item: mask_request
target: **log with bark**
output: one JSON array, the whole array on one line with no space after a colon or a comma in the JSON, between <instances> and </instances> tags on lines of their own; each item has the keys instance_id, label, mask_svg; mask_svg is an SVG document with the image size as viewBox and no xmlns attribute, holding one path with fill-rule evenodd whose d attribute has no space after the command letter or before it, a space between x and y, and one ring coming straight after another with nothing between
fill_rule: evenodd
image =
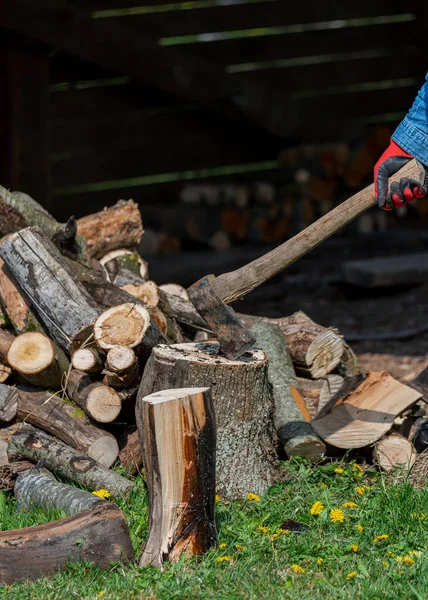
<instances>
[{"instance_id":1,"label":"log with bark","mask_svg":"<svg viewBox=\"0 0 428 600\"><path fill-rule=\"evenodd\" d=\"M37 228L27 228L4 239L0 246L0 254L15 278L37 311L51 337L65 350L70 353L91 337L93 325L99 314L100 310L83 286L73 273L64 259L47 237Z\"/></svg>"},{"instance_id":2,"label":"log with bark","mask_svg":"<svg viewBox=\"0 0 428 600\"><path fill-rule=\"evenodd\" d=\"M160 567L164 561L174 562L182 555L200 555L216 544L217 535L215 524L215 465L216 431L214 408L209 388L187 388L159 391L142 398L140 406L142 413L140 435L143 446L142 450L149 491L149 535L139 561L140 566L154 565Z\"/></svg>"},{"instance_id":3,"label":"log with bark","mask_svg":"<svg viewBox=\"0 0 428 600\"><path fill-rule=\"evenodd\" d=\"M73 370L68 374L67 385L67 395L90 417L100 423L110 423L116 419L120 412L121 408L121 400L115 390L108 386L100 382L95 380L82 371Z\"/></svg>"},{"instance_id":4,"label":"log with bark","mask_svg":"<svg viewBox=\"0 0 428 600\"><path fill-rule=\"evenodd\" d=\"M0 421L7 422L12 421L15 417L17 412L18 406L18 394L16 388L12 387L2 384L0 384Z\"/></svg>"},{"instance_id":5,"label":"log with bark","mask_svg":"<svg viewBox=\"0 0 428 600\"><path fill-rule=\"evenodd\" d=\"M5 383L9 378L12 373L12 370L9 365L5 364L4 362L0 360L0 383Z\"/></svg>"},{"instance_id":6,"label":"log with bark","mask_svg":"<svg viewBox=\"0 0 428 600\"><path fill-rule=\"evenodd\" d=\"M117 506L108 502L74 516L37 526L7 531L0 533L0 584L9 585L24 579L34 579L54 573L71 562L87 561L92 562L102 568L111 568L112 563L133 561L134 555L127 525L122 513Z\"/></svg>"},{"instance_id":7,"label":"log with bark","mask_svg":"<svg viewBox=\"0 0 428 600\"><path fill-rule=\"evenodd\" d=\"M100 372L103 369L105 360L104 355L95 348L89 347L83 347L76 350L71 357L71 363L73 368L79 371L92 374Z\"/></svg>"},{"instance_id":8,"label":"log with bark","mask_svg":"<svg viewBox=\"0 0 428 600\"><path fill-rule=\"evenodd\" d=\"M256 317L248 315L240 315L241 320L248 326L263 321L276 323L281 329L286 338L296 373L301 377L318 378L324 377L338 366L344 351L344 343L342 338L332 329L325 328L315 323L304 313L300 311L288 317L273 319L262 317Z\"/></svg>"},{"instance_id":9,"label":"log with bark","mask_svg":"<svg viewBox=\"0 0 428 600\"><path fill-rule=\"evenodd\" d=\"M124 346L115 346L108 351L106 358L105 368L103 372L104 376L104 383L118 389L129 388L135 385L139 375L138 360L136 355L132 348Z\"/></svg>"},{"instance_id":10,"label":"log with bark","mask_svg":"<svg viewBox=\"0 0 428 600\"><path fill-rule=\"evenodd\" d=\"M91 423L86 414L77 406L51 393L26 386L18 386L18 408L17 415L19 420L29 423L55 436L79 451L87 453L90 457L106 467L110 467L117 458L119 450L117 441L113 435Z\"/></svg>"},{"instance_id":11,"label":"log with bark","mask_svg":"<svg viewBox=\"0 0 428 600\"><path fill-rule=\"evenodd\" d=\"M130 476L136 476L143 468L143 462L141 450L141 446L139 437L138 430L130 432L125 432L123 446L119 453L119 460L122 466Z\"/></svg>"},{"instance_id":12,"label":"log with bark","mask_svg":"<svg viewBox=\"0 0 428 600\"><path fill-rule=\"evenodd\" d=\"M103 256L100 260L101 265L103 266L108 276L108 279L113 283L120 286L120 283L115 281L123 270L130 272L142 280L148 280L148 263L135 251L124 248L122 248L112 251Z\"/></svg>"},{"instance_id":13,"label":"log with bark","mask_svg":"<svg viewBox=\"0 0 428 600\"><path fill-rule=\"evenodd\" d=\"M113 206L106 208L102 211L84 217L77 220L77 232L85 238L86 242L86 249L85 254L88 256L98 258L105 256L108 252L121 248L132 248L138 245L143 233L143 229L140 212L137 204L132 200L121 200Z\"/></svg>"},{"instance_id":14,"label":"log with bark","mask_svg":"<svg viewBox=\"0 0 428 600\"><path fill-rule=\"evenodd\" d=\"M0 467L2 467L9 464L9 461L7 453L9 442L14 433L21 427L21 423L15 423L7 427L0 428Z\"/></svg>"},{"instance_id":15,"label":"log with bark","mask_svg":"<svg viewBox=\"0 0 428 600\"><path fill-rule=\"evenodd\" d=\"M299 456L305 457L313 461L319 460L324 454L326 449L324 444L314 432L311 426L307 421L296 403L297 395L300 391L299 386L289 352L287 342L279 326L272 323L259 323L250 327L256 341L255 346L263 350L269 359L268 376L272 389L275 405L275 414L274 423L280 442L288 457Z\"/></svg>"},{"instance_id":16,"label":"log with bark","mask_svg":"<svg viewBox=\"0 0 428 600\"><path fill-rule=\"evenodd\" d=\"M221 355L218 343L188 343L169 346L155 346L145 369L137 399L136 414L140 432L144 430L143 417L143 398L156 391L173 388L211 386L216 415L217 425L217 485L220 493L227 497L244 497L250 492L262 494L272 485L278 473L278 466L276 449L277 439L273 422L274 404L267 376L268 359L261 350L249 350L238 360L230 360Z\"/></svg>"},{"instance_id":17,"label":"log with bark","mask_svg":"<svg viewBox=\"0 0 428 600\"><path fill-rule=\"evenodd\" d=\"M375 446L373 452L373 459L376 464L385 471L390 471L398 466L405 471L409 471L415 462L417 455L415 448L409 440L403 436L397 433L391 433L380 440Z\"/></svg>"},{"instance_id":18,"label":"log with bark","mask_svg":"<svg viewBox=\"0 0 428 600\"><path fill-rule=\"evenodd\" d=\"M36 463L43 460L43 464L47 469L81 485L93 491L102 489L108 491L112 497L126 497L135 486L134 483L107 468L86 454L80 453L60 440L28 424L24 424L9 440L8 451L9 460L13 461L22 458L26 458Z\"/></svg>"}]
</instances>

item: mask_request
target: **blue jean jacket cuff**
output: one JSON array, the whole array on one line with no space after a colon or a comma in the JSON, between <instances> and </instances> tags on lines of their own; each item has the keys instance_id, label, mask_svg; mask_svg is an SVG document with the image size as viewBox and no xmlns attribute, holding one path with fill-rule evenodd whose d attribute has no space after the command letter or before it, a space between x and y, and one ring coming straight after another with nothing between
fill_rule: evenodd
<instances>
[{"instance_id":1,"label":"blue jean jacket cuff","mask_svg":"<svg viewBox=\"0 0 428 600\"><path fill-rule=\"evenodd\" d=\"M428 165L428 132L423 132L410 122L410 120L406 117L397 128L392 136L392 138L398 145L425 165Z\"/></svg>"}]
</instances>

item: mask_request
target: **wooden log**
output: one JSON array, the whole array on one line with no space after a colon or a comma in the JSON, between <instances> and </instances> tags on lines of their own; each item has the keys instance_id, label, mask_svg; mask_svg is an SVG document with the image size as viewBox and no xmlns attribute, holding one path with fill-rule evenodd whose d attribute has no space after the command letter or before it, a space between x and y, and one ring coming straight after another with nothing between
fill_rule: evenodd
<instances>
[{"instance_id":1,"label":"wooden log","mask_svg":"<svg viewBox=\"0 0 428 600\"><path fill-rule=\"evenodd\" d=\"M4 364L0 359L0 383L5 383L9 378L12 373L12 370L9 365Z\"/></svg>"},{"instance_id":2,"label":"wooden log","mask_svg":"<svg viewBox=\"0 0 428 600\"><path fill-rule=\"evenodd\" d=\"M106 503L106 500L85 491L72 486L58 482L52 474L46 469L31 468L19 474L16 480L14 488L14 494L16 498L18 510L33 510L38 507L46 511L55 509L64 511L68 515L75 515L92 508Z\"/></svg>"},{"instance_id":3,"label":"wooden log","mask_svg":"<svg viewBox=\"0 0 428 600\"><path fill-rule=\"evenodd\" d=\"M159 289L156 283L152 281L147 281L140 284L132 284L120 287L121 289L138 298L143 302L149 306L153 307L157 307L160 301L160 296Z\"/></svg>"},{"instance_id":4,"label":"wooden log","mask_svg":"<svg viewBox=\"0 0 428 600\"><path fill-rule=\"evenodd\" d=\"M269 359L268 372L268 378L271 385L275 404L275 415L274 422L278 437L288 457L299 456L305 457L313 461L319 460L325 453L326 449L324 444L314 432L309 422L305 419L304 414L296 403L297 396L296 392L300 393L299 386L288 349L287 342L279 326L271 323L259 323L249 328L256 340L255 346L264 351Z\"/></svg>"},{"instance_id":5,"label":"wooden log","mask_svg":"<svg viewBox=\"0 0 428 600\"><path fill-rule=\"evenodd\" d=\"M104 466L109 468L117 458L119 450L117 442L114 436L106 431L92 424L84 412L73 403L66 401L55 395L26 386L18 386L18 419L31 424L50 433L80 452L84 452Z\"/></svg>"},{"instance_id":6,"label":"wooden log","mask_svg":"<svg viewBox=\"0 0 428 600\"><path fill-rule=\"evenodd\" d=\"M3 384L0 384L0 421L8 422L14 419L16 415L18 407L18 396L16 388L7 386Z\"/></svg>"},{"instance_id":7,"label":"wooden log","mask_svg":"<svg viewBox=\"0 0 428 600\"><path fill-rule=\"evenodd\" d=\"M0 245L0 254L20 286L37 309L37 313L52 337L64 350L71 353L92 335L92 328L100 310L71 270L62 256L45 235L37 228L28 228L5 238Z\"/></svg>"},{"instance_id":8,"label":"wooden log","mask_svg":"<svg viewBox=\"0 0 428 600\"><path fill-rule=\"evenodd\" d=\"M0 428L0 467L9 465L9 461L7 453L8 445L11 438L16 431L21 427L21 423L15 423L7 427Z\"/></svg>"},{"instance_id":9,"label":"wooden log","mask_svg":"<svg viewBox=\"0 0 428 600\"><path fill-rule=\"evenodd\" d=\"M51 340L45 334L38 332L28 332L17 336L11 344L7 354L7 363L14 369L24 376L25 379L34 385L54 390L60 390L69 369L69 363L63 353L59 353L59 358L55 354L55 347Z\"/></svg>"},{"instance_id":10,"label":"wooden log","mask_svg":"<svg viewBox=\"0 0 428 600\"><path fill-rule=\"evenodd\" d=\"M331 329L325 328L315 323L304 313L300 311L288 317L273 319L244 315L240 315L241 320L248 326L263 321L276 323L281 329L286 338L294 366L297 374L302 377L319 378L326 376L338 365L343 354L344 347L342 338Z\"/></svg>"},{"instance_id":11,"label":"wooden log","mask_svg":"<svg viewBox=\"0 0 428 600\"><path fill-rule=\"evenodd\" d=\"M277 474L276 436L273 421L274 405L267 378L268 360L261 350L250 350L238 361L230 360L221 355L218 343L188 343L169 346L162 345L154 348L145 368L137 399L136 414L139 430L143 432L143 398L154 392L175 387L205 387L208 381L212 390L217 422L217 485L220 493L226 497L244 497L250 492L262 494L272 485Z\"/></svg>"},{"instance_id":12,"label":"wooden log","mask_svg":"<svg viewBox=\"0 0 428 600\"><path fill-rule=\"evenodd\" d=\"M411 442L403 436L397 433L391 433L379 441L375 446L373 452L373 460L379 467L385 471L390 471L397 467L401 467L406 472L410 470L416 459L417 453Z\"/></svg>"},{"instance_id":13,"label":"wooden log","mask_svg":"<svg viewBox=\"0 0 428 600\"><path fill-rule=\"evenodd\" d=\"M6 330L0 329L0 358L3 360L7 360L7 355L12 344L15 338L16 337Z\"/></svg>"},{"instance_id":14,"label":"wooden log","mask_svg":"<svg viewBox=\"0 0 428 600\"><path fill-rule=\"evenodd\" d=\"M77 221L77 228L78 234L83 236L86 241L86 255L97 258L105 256L108 252L121 248L131 248L138 245L143 233L143 229L140 212L137 204L132 200L121 200L113 206L106 208L102 211L97 213L85 216Z\"/></svg>"},{"instance_id":15,"label":"wooden log","mask_svg":"<svg viewBox=\"0 0 428 600\"><path fill-rule=\"evenodd\" d=\"M10 322L6 312L5 311L0 304L0 328L6 327Z\"/></svg>"},{"instance_id":16,"label":"wooden log","mask_svg":"<svg viewBox=\"0 0 428 600\"><path fill-rule=\"evenodd\" d=\"M138 372L138 361L137 357L132 349L125 346L115 346L108 351L106 358L106 363L104 371L104 382L108 385L119 388L128 388L134 385L139 373Z\"/></svg>"},{"instance_id":17,"label":"wooden log","mask_svg":"<svg viewBox=\"0 0 428 600\"><path fill-rule=\"evenodd\" d=\"M72 370L69 374L67 382L67 394L86 414L96 421L102 423L109 423L115 420L119 414L121 409L121 400L115 390L93 379L82 371Z\"/></svg>"},{"instance_id":18,"label":"wooden log","mask_svg":"<svg viewBox=\"0 0 428 600\"><path fill-rule=\"evenodd\" d=\"M8 447L8 454L9 460L15 460L20 457L26 458L36 463L42 459L46 468L91 490L105 489L109 491L112 497L126 497L135 486L132 482L104 466L89 456L78 452L70 446L56 438L28 424L24 424L10 439Z\"/></svg>"},{"instance_id":19,"label":"wooden log","mask_svg":"<svg viewBox=\"0 0 428 600\"><path fill-rule=\"evenodd\" d=\"M154 565L160 567L164 561L176 562L182 555L202 555L216 544L217 536L215 521L215 474L216 430L214 408L209 388L186 388L160 391L143 398L141 403L142 417L140 435L149 493L149 531L148 538L139 560L140 566Z\"/></svg>"},{"instance_id":20,"label":"wooden log","mask_svg":"<svg viewBox=\"0 0 428 600\"><path fill-rule=\"evenodd\" d=\"M83 348L83 347L76 350L71 357L71 363L73 368L79 371L92 374L100 372L103 369L105 360L103 354L96 349L91 347Z\"/></svg>"},{"instance_id":21,"label":"wooden log","mask_svg":"<svg viewBox=\"0 0 428 600\"><path fill-rule=\"evenodd\" d=\"M112 503L108 502L75 516L36 526L2 532L0 536L0 584L9 585L24 579L33 579L52 574L71 562L90 561L104 569L111 568L112 563L132 561L134 556L127 525L119 508Z\"/></svg>"},{"instance_id":22,"label":"wooden log","mask_svg":"<svg viewBox=\"0 0 428 600\"><path fill-rule=\"evenodd\" d=\"M100 259L101 266L103 266L108 276L109 281L116 285L118 285L115 280L121 271L125 270L129 271L144 281L148 279L148 263L135 251L123 248L109 252Z\"/></svg>"},{"instance_id":23,"label":"wooden log","mask_svg":"<svg viewBox=\"0 0 428 600\"><path fill-rule=\"evenodd\" d=\"M143 461L138 431L137 429L131 433L126 432L126 439L124 444L119 453L119 461L129 476L134 476L141 472L143 468Z\"/></svg>"},{"instance_id":24,"label":"wooden log","mask_svg":"<svg viewBox=\"0 0 428 600\"><path fill-rule=\"evenodd\" d=\"M209 327L203 318L198 313L189 299L186 291L187 298L182 293L176 294L170 292L167 286L159 286L160 300L160 308L163 313L182 324L197 330L206 331L211 333ZM169 287L174 284L168 284Z\"/></svg>"},{"instance_id":25,"label":"wooden log","mask_svg":"<svg viewBox=\"0 0 428 600\"><path fill-rule=\"evenodd\" d=\"M182 299L186 301L190 301L189 296L186 289L182 286L178 284L174 283L166 283L168 284L163 284L159 287L166 295L171 296L177 296Z\"/></svg>"},{"instance_id":26,"label":"wooden log","mask_svg":"<svg viewBox=\"0 0 428 600\"><path fill-rule=\"evenodd\" d=\"M297 377L298 388L301 392L307 409L311 418L311 420L317 416L320 397L321 391L325 383L324 379L316 379L318 380Z\"/></svg>"}]
</instances>

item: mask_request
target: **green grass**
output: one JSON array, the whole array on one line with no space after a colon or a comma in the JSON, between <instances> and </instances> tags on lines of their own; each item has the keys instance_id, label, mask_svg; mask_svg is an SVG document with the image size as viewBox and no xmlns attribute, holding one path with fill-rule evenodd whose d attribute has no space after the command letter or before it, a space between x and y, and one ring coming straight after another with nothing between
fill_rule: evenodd
<instances>
[{"instance_id":1,"label":"green grass","mask_svg":"<svg viewBox=\"0 0 428 600\"><path fill-rule=\"evenodd\" d=\"M219 546L200 558L184 559L160 569L116 565L104 572L90 565L72 565L52 578L0 588L0 596L7 598L55 600L73 598L133 599L142 598L173 600L202 599L229 600L241 598L256 599L364 599L425 600L428 596L428 493L413 488L406 481L386 483L382 476L370 470L361 475L352 464L328 464L312 468L300 461L284 464L284 482L276 485L260 501L252 500L216 503ZM128 501L120 503L128 521L134 546L138 553L147 534L147 501L142 481ZM16 514L14 499L3 497L0 503L2 529L19 527L50 520L40 513ZM285 519L293 519L310 526L302 533L278 532ZM345 517L343 522L332 523L329 511L340 507ZM325 507L320 515L312 515L309 510L317 500ZM355 502L358 508L342 507L344 502ZM374 542L379 534L389 537Z\"/></svg>"}]
</instances>

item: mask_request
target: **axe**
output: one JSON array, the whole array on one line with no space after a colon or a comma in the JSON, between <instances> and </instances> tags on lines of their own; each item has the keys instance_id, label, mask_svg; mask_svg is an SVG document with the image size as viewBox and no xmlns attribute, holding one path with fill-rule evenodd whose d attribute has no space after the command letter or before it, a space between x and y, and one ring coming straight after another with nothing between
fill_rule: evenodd
<instances>
[{"instance_id":1,"label":"axe","mask_svg":"<svg viewBox=\"0 0 428 600\"><path fill-rule=\"evenodd\" d=\"M256 341L228 304L243 297L251 291L279 273L370 208L376 204L374 185L372 184L342 203L292 238L273 250L237 270L222 274L218 277L207 275L192 285L188 290L190 299L196 309L206 322L218 340L222 351L229 359L239 358ZM404 177L408 177L424 183L424 174L422 165L413 159L389 179L391 183Z\"/></svg>"}]
</instances>

